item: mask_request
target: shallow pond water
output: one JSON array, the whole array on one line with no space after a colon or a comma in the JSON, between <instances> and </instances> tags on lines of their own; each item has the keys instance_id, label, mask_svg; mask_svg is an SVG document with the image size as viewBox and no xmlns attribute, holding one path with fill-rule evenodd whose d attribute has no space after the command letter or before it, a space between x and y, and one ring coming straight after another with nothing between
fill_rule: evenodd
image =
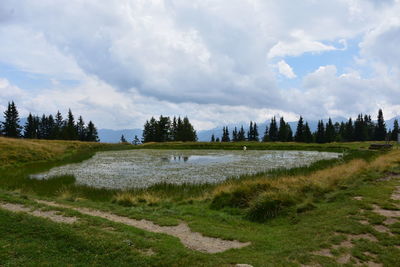
<instances>
[{"instance_id":1,"label":"shallow pond water","mask_svg":"<svg viewBox=\"0 0 400 267\"><path fill-rule=\"evenodd\" d=\"M134 188L145 188L158 183L171 183L175 184L190 183L196 184L203 183L217 183L231 177L238 177L242 175L259 173L273 169L306 166L318 160L338 158L342 155L338 153L307 151L248 151L198 150L145 150L114 151L98 152L90 159L79 163L66 165L54 168L44 173L31 175L31 178L40 179L48 179L52 177L64 175L71 175L75 176L77 184L86 185L98 188L111 188L115 189Z\"/></svg>"}]
</instances>

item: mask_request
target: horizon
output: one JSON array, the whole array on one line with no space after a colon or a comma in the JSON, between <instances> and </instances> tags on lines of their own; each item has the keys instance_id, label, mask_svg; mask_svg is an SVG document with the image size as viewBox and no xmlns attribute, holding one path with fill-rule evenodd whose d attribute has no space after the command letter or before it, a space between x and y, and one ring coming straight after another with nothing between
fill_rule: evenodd
<instances>
[{"instance_id":1,"label":"horizon","mask_svg":"<svg viewBox=\"0 0 400 267\"><path fill-rule=\"evenodd\" d=\"M296 122L301 114L308 122L330 117L355 118L359 113L370 114L375 121L378 108L382 108L386 121L400 115L400 55L396 47L400 40L400 0L336 1L323 2L261 1L221 1L217 3L174 1L141 1L73 2L64 0L56 2L27 0L20 2L5 0L0 3L0 90L0 110L5 111L8 101L14 100L23 118L30 112L37 115L55 113L58 109L64 115L70 107L74 114L94 122L99 129L140 129L151 116L188 116L198 131L211 130L221 126L253 121L260 123L268 122L272 116L283 117L289 122Z\"/></svg>"}]
</instances>

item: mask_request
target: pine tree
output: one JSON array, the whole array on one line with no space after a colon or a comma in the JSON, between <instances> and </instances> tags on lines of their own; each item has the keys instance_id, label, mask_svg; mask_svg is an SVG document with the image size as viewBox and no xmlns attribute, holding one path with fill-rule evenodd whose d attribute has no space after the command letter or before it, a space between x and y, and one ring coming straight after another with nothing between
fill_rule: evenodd
<instances>
[{"instance_id":1,"label":"pine tree","mask_svg":"<svg viewBox=\"0 0 400 267\"><path fill-rule=\"evenodd\" d=\"M348 121L345 125L345 132L343 138L344 136L344 141L350 142L354 140L354 128L353 123L351 118L350 117Z\"/></svg>"},{"instance_id":2,"label":"pine tree","mask_svg":"<svg viewBox=\"0 0 400 267\"><path fill-rule=\"evenodd\" d=\"M329 143L335 141L336 137L335 129L331 119L330 117L327 124L326 123L325 137L325 141Z\"/></svg>"},{"instance_id":3,"label":"pine tree","mask_svg":"<svg viewBox=\"0 0 400 267\"><path fill-rule=\"evenodd\" d=\"M268 142L270 141L269 134L269 129L267 125L264 132L264 135L262 141L264 142Z\"/></svg>"},{"instance_id":4,"label":"pine tree","mask_svg":"<svg viewBox=\"0 0 400 267\"><path fill-rule=\"evenodd\" d=\"M275 142L279 140L278 131L277 122L276 124L276 119L274 116L271 120L269 128L269 137L270 141Z\"/></svg>"},{"instance_id":5,"label":"pine tree","mask_svg":"<svg viewBox=\"0 0 400 267\"><path fill-rule=\"evenodd\" d=\"M337 142L341 142L345 141L346 125L343 121L340 124L336 140Z\"/></svg>"},{"instance_id":6,"label":"pine tree","mask_svg":"<svg viewBox=\"0 0 400 267\"><path fill-rule=\"evenodd\" d=\"M381 109L379 109L378 114L378 119L377 124L375 130L375 140L380 141L382 141L386 139L387 131L385 123L383 116L383 113Z\"/></svg>"},{"instance_id":7,"label":"pine tree","mask_svg":"<svg viewBox=\"0 0 400 267\"><path fill-rule=\"evenodd\" d=\"M324 143L326 142L325 137L325 128L324 124L322 120L318 121L318 123L316 135L316 142L319 143Z\"/></svg>"},{"instance_id":8,"label":"pine tree","mask_svg":"<svg viewBox=\"0 0 400 267\"><path fill-rule=\"evenodd\" d=\"M304 126L304 130L303 132L304 138L304 142L308 143L312 143L313 141L313 137L311 131L307 122L306 122Z\"/></svg>"},{"instance_id":9,"label":"pine tree","mask_svg":"<svg viewBox=\"0 0 400 267\"><path fill-rule=\"evenodd\" d=\"M281 117L280 120L279 125L278 136L278 140L282 142L287 142L289 138L289 132L288 125L285 121L283 117Z\"/></svg>"},{"instance_id":10,"label":"pine tree","mask_svg":"<svg viewBox=\"0 0 400 267\"><path fill-rule=\"evenodd\" d=\"M228 127L226 126L227 127L223 127L223 132L221 140L221 142L230 142L230 139Z\"/></svg>"},{"instance_id":11,"label":"pine tree","mask_svg":"<svg viewBox=\"0 0 400 267\"><path fill-rule=\"evenodd\" d=\"M290 123L286 123L287 132L288 132L287 136L287 140L288 142L292 142L293 140L293 133L290 125L288 124Z\"/></svg>"},{"instance_id":12,"label":"pine tree","mask_svg":"<svg viewBox=\"0 0 400 267\"><path fill-rule=\"evenodd\" d=\"M253 123L254 122L250 121L249 130L247 134L247 137L248 141L253 141Z\"/></svg>"},{"instance_id":13,"label":"pine tree","mask_svg":"<svg viewBox=\"0 0 400 267\"><path fill-rule=\"evenodd\" d=\"M133 145L139 145L140 143L140 141L137 135L135 135L134 140L132 142Z\"/></svg>"},{"instance_id":14,"label":"pine tree","mask_svg":"<svg viewBox=\"0 0 400 267\"><path fill-rule=\"evenodd\" d=\"M69 109L66 122L63 131L64 139L69 140L76 140L78 139L78 135L77 128L75 124L74 116L73 115L71 109Z\"/></svg>"},{"instance_id":15,"label":"pine tree","mask_svg":"<svg viewBox=\"0 0 400 267\"><path fill-rule=\"evenodd\" d=\"M359 114L354 124L354 141L365 141L367 140L368 130L364 121L362 114Z\"/></svg>"},{"instance_id":16,"label":"pine tree","mask_svg":"<svg viewBox=\"0 0 400 267\"><path fill-rule=\"evenodd\" d=\"M143 141L144 143L149 142L155 142L156 140L157 130L156 132L157 126L157 122L153 116L150 120L151 121L146 121L143 132ZM179 120L180 122L180 119Z\"/></svg>"},{"instance_id":17,"label":"pine tree","mask_svg":"<svg viewBox=\"0 0 400 267\"><path fill-rule=\"evenodd\" d=\"M55 117L54 135L54 139L62 139L62 131L64 127L64 123L63 118L60 112L58 110L57 113Z\"/></svg>"},{"instance_id":18,"label":"pine tree","mask_svg":"<svg viewBox=\"0 0 400 267\"><path fill-rule=\"evenodd\" d=\"M400 133L399 124L397 119L395 119L393 124L393 128L391 134L391 140L396 141L398 141L398 134Z\"/></svg>"},{"instance_id":19,"label":"pine tree","mask_svg":"<svg viewBox=\"0 0 400 267\"><path fill-rule=\"evenodd\" d=\"M197 135L195 130L193 126L190 122L188 118L189 117L184 117L183 122L183 129L184 135L183 133L184 138L180 141L196 142L197 140Z\"/></svg>"},{"instance_id":20,"label":"pine tree","mask_svg":"<svg viewBox=\"0 0 400 267\"><path fill-rule=\"evenodd\" d=\"M232 133L232 140L233 142L237 142L238 140L238 134L237 127L235 127Z\"/></svg>"},{"instance_id":21,"label":"pine tree","mask_svg":"<svg viewBox=\"0 0 400 267\"><path fill-rule=\"evenodd\" d=\"M77 124L77 125L78 139L82 141L85 140L86 134L86 129L85 124L82 117L83 116L79 116L79 118Z\"/></svg>"},{"instance_id":22,"label":"pine tree","mask_svg":"<svg viewBox=\"0 0 400 267\"><path fill-rule=\"evenodd\" d=\"M253 132L253 141L254 141L258 142L259 140L259 136L258 127L256 123L254 121Z\"/></svg>"},{"instance_id":23,"label":"pine tree","mask_svg":"<svg viewBox=\"0 0 400 267\"><path fill-rule=\"evenodd\" d=\"M36 125L34 116L33 116L30 112L26 122L26 123L24 127L24 138L32 139L36 139L37 137L37 131L38 133L37 125Z\"/></svg>"},{"instance_id":24,"label":"pine tree","mask_svg":"<svg viewBox=\"0 0 400 267\"><path fill-rule=\"evenodd\" d=\"M97 129L93 123L92 121L89 121L86 132L87 133L86 140L86 141L95 142L99 142L98 134Z\"/></svg>"},{"instance_id":25,"label":"pine tree","mask_svg":"<svg viewBox=\"0 0 400 267\"><path fill-rule=\"evenodd\" d=\"M216 139L216 142L220 142L220 138L218 136Z\"/></svg>"},{"instance_id":26,"label":"pine tree","mask_svg":"<svg viewBox=\"0 0 400 267\"><path fill-rule=\"evenodd\" d=\"M3 127L2 128L2 132L4 136L9 137L17 138L21 136L21 131L22 127L19 124L19 115L15 104L13 100L11 103L9 101L7 110L4 113L4 122L2 123Z\"/></svg>"},{"instance_id":27,"label":"pine tree","mask_svg":"<svg viewBox=\"0 0 400 267\"><path fill-rule=\"evenodd\" d=\"M364 123L366 130L366 140L373 140L375 135L375 125L373 121L372 120L370 115L364 115Z\"/></svg>"},{"instance_id":28,"label":"pine tree","mask_svg":"<svg viewBox=\"0 0 400 267\"><path fill-rule=\"evenodd\" d=\"M296 131L295 136L295 141L298 142L305 142L304 129L304 122L302 117L300 115L300 118L298 122Z\"/></svg>"},{"instance_id":29,"label":"pine tree","mask_svg":"<svg viewBox=\"0 0 400 267\"><path fill-rule=\"evenodd\" d=\"M243 126L244 125L242 125L238 133L238 141L244 141L246 140L245 133Z\"/></svg>"},{"instance_id":30,"label":"pine tree","mask_svg":"<svg viewBox=\"0 0 400 267\"><path fill-rule=\"evenodd\" d=\"M127 143L127 141L123 134L122 135L120 139L120 143Z\"/></svg>"},{"instance_id":31,"label":"pine tree","mask_svg":"<svg viewBox=\"0 0 400 267\"><path fill-rule=\"evenodd\" d=\"M211 142L215 142L215 137L213 133L211 137Z\"/></svg>"}]
</instances>

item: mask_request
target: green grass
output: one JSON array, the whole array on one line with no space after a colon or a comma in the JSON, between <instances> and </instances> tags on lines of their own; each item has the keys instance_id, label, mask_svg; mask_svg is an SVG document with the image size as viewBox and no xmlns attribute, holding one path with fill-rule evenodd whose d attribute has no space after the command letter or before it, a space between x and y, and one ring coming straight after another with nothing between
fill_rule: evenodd
<instances>
[{"instance_id":1,"label":"green grass","mask_svg":"<svg viewBox=\"0 0 400 267\"><path fill-rule=\"evenodd\" d=\"M327 143L325 144L309 143L281 142L244 142L230 142L226 143L210 142L177 142L155 143L147 143L133 147L136 149L213 149L236 150L242 150L244 145L250 150L295 150L320 151L341 152L352 149L367 149L373 143L383 143L381 142L358 142L336 143Z\"/></svg>"},{"instance_id":2,"label":"green grass","mask_svg":"<svg viewBox=\"0 0 400 267\"><path fill-rule=\"evenodd\" d=\"M347 152L342 160L317 162L309 167L289 170L278 170L252 176L246 176L217 185L176 185L158 184L146 190L133 190L126 192L96 189L74 185L74 178L66 176L44 181L27 179L28 174L45 170L58 165L81 161L88 158L99 149L127 149L122 146L81 150L52 161L23 163L23 168L8 167L0 170L0 202L15 202L37 207L33 199L40 198L80 207L88 207L138 219L147 219L161 225L176 225L182 221L188 223L191 229L210 236L253 243L248 247L216 254L205 254L185 248L178 239L164 234L156 234L102 219L83 215L71 210L58 209L62 213L79 217L79 223L72 225L57 224L41 218L37 218L24 214L16 214L0 209L0 265L11 266L33 265L126 266L231 266L237 263L244 263L256 266L298 266L302 264L320 264L324 266L337 266L336 261L331 258L313 255L312 252L338 244L349 234L373 234L379 242L364 240L354 241L354 248L333 250L333 254L339 256L346 252L364 263L370 260L394 267L400 259L400 237L377 232L372 228L372 224L382 224L383 218L371 212L371 204L377 204L383 207L395 208L396 203L389 198L395 186L400 185L400 179L381 182L376 180L390 172L400 173L400 156L398 152L372 152L364 149L367 143L321 145L285 144L286 149L304 147L331 151L332 147L339 147ZM313 177L320 172L319 180L324 181L324 177L334 177L339 183L329 184L328 191L312 187L293 195L289 189L303 184L301 177ZM226 192L229 197L237 193L237 199L246 198L250 195L256 196L257 201L235 205L225 204L210 209L215 198L220 192ZM253 186L262 186L267 178L279 189L286 186L289 191L279 191L274 203L266 194L271 192L264 188L256 195ZM184 149L203 144L149 144L146 148L157 146L174 149ZM263 215L277 211L265 221L249 217L249 210L261 205L255 212ZM334 176L342 168L355 167L345 180ZM133 198L125 202L115 197L124 192ZM395 233L400 232L400 223L389 227ZM275 149L282 144L261 145L266 149ZM368 220L371 225L361 225L359 219ZM353 196L364 196L364 201L353 200ZM231 149L240 149L241 144L233 144ZM364 252L373 253L377 257L373 259ZM150 248L155 255L146 254ZM355 161L361 165L352 166ZM224 143L220 148L226 148Z\"/></svg>"}]
</instances>

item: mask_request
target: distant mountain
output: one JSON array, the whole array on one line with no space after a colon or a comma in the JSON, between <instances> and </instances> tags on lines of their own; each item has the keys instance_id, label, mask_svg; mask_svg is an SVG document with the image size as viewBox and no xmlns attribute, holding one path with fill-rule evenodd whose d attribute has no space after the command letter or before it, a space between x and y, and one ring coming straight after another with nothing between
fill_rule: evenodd
<instances>
[{"instance_id":1,"label":"distant mountain","mask_svg":"<svg viewBox=\"0 0 400 267\"><path fill-rule=\"evenodd\" d=\"M395 117L389 120L385 121L386 123L387 130L388 129L392 129L393 127L394 120L397 119L399 122L400 124L400 116L396 116L398 117Z\"/></svg>"}]
</instances>

